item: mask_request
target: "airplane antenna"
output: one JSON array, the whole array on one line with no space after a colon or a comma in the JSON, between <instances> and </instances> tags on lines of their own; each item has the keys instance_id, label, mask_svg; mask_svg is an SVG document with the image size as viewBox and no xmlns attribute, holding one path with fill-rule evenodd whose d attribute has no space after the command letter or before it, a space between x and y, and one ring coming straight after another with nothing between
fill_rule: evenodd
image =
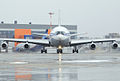
<instances>
[{"instance_id":1,"label":"airplane antenna","mask_svg":"<svg viewBox=\"0 0 120 81\"><path fill-rule=\"evenodd\" d=\"M60 27L61 23L61 13L59 8L58 15L58 24Z\"/></svg>"}]
</instances>

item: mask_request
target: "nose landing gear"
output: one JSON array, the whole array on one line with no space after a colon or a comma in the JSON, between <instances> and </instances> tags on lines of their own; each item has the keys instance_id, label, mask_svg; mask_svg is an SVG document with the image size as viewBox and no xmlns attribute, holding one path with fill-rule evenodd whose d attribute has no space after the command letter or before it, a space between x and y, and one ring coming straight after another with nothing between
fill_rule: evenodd
<instances>
[{"instance_id":1,"label":"nose landing gear","mask_svg":"<svg viewBox=\"0 0 120 81\"><path fill-rule=\"evenodd\" d=\"M63 53L62 46L58 46L57 53Z\"/></svg>"},{"instance_id":2,"label":"nose landing gear","mask_svg":"<svg viewBox=\"0 0 120 81\"><path fill-rule=\"evenodd\" d=\"M63 50L61 49L57 49L57 53L63 53Z\"/></svg>"}]
</instances>

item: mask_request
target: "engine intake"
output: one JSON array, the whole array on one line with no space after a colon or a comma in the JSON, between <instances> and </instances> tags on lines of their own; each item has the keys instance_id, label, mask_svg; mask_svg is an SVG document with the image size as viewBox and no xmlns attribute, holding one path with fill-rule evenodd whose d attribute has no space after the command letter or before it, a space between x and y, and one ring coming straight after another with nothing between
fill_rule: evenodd
<instances>
[{"instance_id":1,"label":"engine intake","mask_svg":"<svg viewBox=\"0 0 120 81\"><path fill-rule=\"evenodd\" d=\"M117 49L118 47L118 43L114 42L112 45L113 50L114 49Z\"/></svg>"},{"instance_id":2,"label":"engine intake","mask_svg":"<svg viewBox=\"0 0 120 81\"><path fill-rule=\"evenodd\" d=\"M7 49L8 48L8 44L5 42L4 41L1 45L3 49Z\"/></svg>"},{"instance_id":3,"label":"engine intake","mask_svg":"<svg viewBox=\"0 0 120 81\"><path fill-rule=\"evenodd\" d=\"M95 50L96 48L96 44L92 43L90 46L91 51L92 50Z\"/></svg>"},{"instance_id":4,"label":"engine intake","mask_svg":"<svg viewBox=\"0 0 120 81\"><path fill-rule=\"evenodd\" d=\"M29 44L25 44L24 47L25 49L29 49L30 48Z\"/></svg>"}]
</instances>

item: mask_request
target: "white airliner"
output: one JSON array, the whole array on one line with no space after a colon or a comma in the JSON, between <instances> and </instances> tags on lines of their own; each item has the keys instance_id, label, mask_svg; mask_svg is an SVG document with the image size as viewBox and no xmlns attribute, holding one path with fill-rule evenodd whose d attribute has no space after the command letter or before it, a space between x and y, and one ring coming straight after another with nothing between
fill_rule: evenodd
<instances>
[{"instance_id":1,"label":"white airliner","mask_svg":"<svg viewBox=\"0 0 120 81\"><path fill-rule=\"evenodd\" d=\"M103 39L87 40L73 40L72 41L71 36L79 35L77 34L70 34L69 30L64 27L63 28L60 24L59 26L52 29L50 34L49 37L48 35L49 39L38 39L40 40L36 39L13 39L7 38L9 39L5 38L0 38L0 40L4 41L1 43L1 46L2 48L7 50L8 46L8 42L20 42L25 43L24 48L28 48L31 46L29 45L30 43L35 44L41 45L44 47L41 49L41 53L45 52L46 53L47 53L47 49L44 48L47 47L56 47L57 49L57 53L61 53L63 52L62 49L64 47L68 47L72 46L74 47L73 52L74 54L75 52L78 53L78 49L77 46L80 45L86 44L90 44L90 49L93 50L96 48L96 43L111 42L112 42L112 45L111 45L113 49L116 49L118 46L117 39Z\"/></svg>"}]
</instances>

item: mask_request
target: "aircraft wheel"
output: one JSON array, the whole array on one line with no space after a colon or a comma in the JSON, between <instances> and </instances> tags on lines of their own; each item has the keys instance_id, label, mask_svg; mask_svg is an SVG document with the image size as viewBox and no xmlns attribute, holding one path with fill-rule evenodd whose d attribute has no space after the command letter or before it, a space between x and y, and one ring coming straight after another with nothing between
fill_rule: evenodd
<instances>
[{"instance_id":1,"label":"aircraft wheel","mask_svg":"<svg viewBox=\"0 0 120 81\"><path fill-rule=\"evenodd\" d=\"M41 50L41 53L43 53L43 50Z\"/></svg>"},{"instance_id":2,"label":"aircraft wheel","mask_svg":"<svg viewBox=\"0 0 120 81\"><path fill-rule=\"evenodd\" d=\"M60 53L63 53L63 51L64 50L60 49Z\"/></svg>"},{"instance_id":3,"label":"aircraft wheel","mask_svg":"<svg viewBox=\"0 0 120 81\"><path fill-rule=\"evenodd\" d=\"M46 48L45 50L41 50L41 53L45 52L46 54L47 52Z\"/></svg>"},{"instance_id":4,"label":"aircraft wheel","mask_svg":"<svg viewBox=\"0 0 120 81\"><path fill-rule=\"evenodd\" d=\"M76 50L76 53L78 53L78 50Z\"/></svg>"},{"instance_id":5,"label":"aircraft wheel","mask_svg":"<svg viewBox=\"0 0 120 81\"><path fill-rule=\"evenodd\" d=\"M57 53L59 53L59 50L57 48Z\"/></svg>"},{"instance_id":6,"label":"aircraft wheel","mask_svg":"<svg viewBox=\"0 0 120 81\"><path fill-rule=\"evenodd\" d=\"M78 49L74 50L73 48L73 53L76 53L74 52L78 53Z\"/></svg>"},{"instance_id":7,"label":"aircraft wheel","mask_svg":"<svg viewBox=\"0 0 120 81\"><path fill-rule=\"evenodd\" d=\"M76 50L71 51L74 53L75 51Z\"/></svg>"},{"instance_id":8,"label":"aircraft wheel","mask_svg":"<svg viewBox=\"0 0 120 81\"><path fill-rule=\"evenodd\" d=\"M47 53L47 50L45 50L45 53Z\"/></svg>"},{"instance_id":9,"label":"aircraft wheel","mask_svg":"<svg viewBox=\"0 0 120 81\"><path fill-rule=\"evenodd\" d=\"M63 53L63 50L61 49L57 49L57 53Z\"/></svg>"}]
</instances>

